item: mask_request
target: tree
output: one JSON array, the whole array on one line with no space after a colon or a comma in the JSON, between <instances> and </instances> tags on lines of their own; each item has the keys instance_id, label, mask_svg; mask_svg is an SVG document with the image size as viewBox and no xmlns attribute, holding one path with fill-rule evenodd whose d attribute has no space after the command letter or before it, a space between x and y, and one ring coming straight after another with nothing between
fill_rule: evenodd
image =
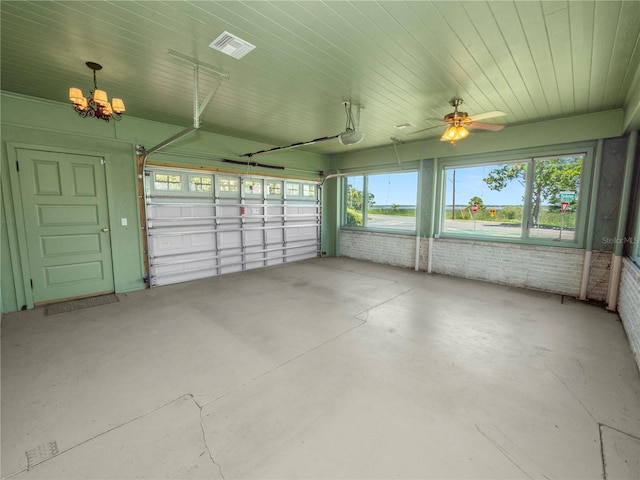
<instances>
[{"instance_id":1,"label":"tree","mask_svg":"<svg viewBox=\"0 0 640 480\"><path fill-rule=\"evenodd\" d=\"M359 226L363 226L363 200L364 196L362 191L357 190L356 188L349 184L347 187L346 212L346 221L347 225ZM368 193L368 208L375 204L373 193Z\"/></svg>"},{"instance_id":2,"label":"tree","mask_svg":"<svg viewBox=\"0 0 640 480\"><path fill-rule=\"evenodd\" d=\"M363 192L358 190L351 185L347 185L347 200L346 204L347 208L350 208L361 212L363 208ZM375 203L374 198L374 194L370 193L368 195L368 207L372 207Z\"/></svg>"},{"instance_id":3,"label":"tree","mask_svg":"<svg viewBox=\"0 0 640 480\"><path fill-rule=\"evenodd\" d=\"M533 184L532 199L533 207L531 217L532 223L536 226L543 200L556 205L559 201L559 192L568 191L578 192L580 187L580 179L582 163L582 157L560 157L533 161L535 174ZM515 180L524 186L526 179L526 164L508 164L492 170L483 180L491 190L501 191L511 182Z\"/></svg>"},{"instance_id":4,"label":"tree","mask_svg":"<svg viewBox=\"0 0 640 480\"><path fill-rule=\"evenodd\" d=\"M473 196L469 201L468 206L469 207L471 208L474 204L477 204L479 210L483 210L487 207L485 207L483 201L480 197L476 196Z\"/></svg>"}]
</instances>

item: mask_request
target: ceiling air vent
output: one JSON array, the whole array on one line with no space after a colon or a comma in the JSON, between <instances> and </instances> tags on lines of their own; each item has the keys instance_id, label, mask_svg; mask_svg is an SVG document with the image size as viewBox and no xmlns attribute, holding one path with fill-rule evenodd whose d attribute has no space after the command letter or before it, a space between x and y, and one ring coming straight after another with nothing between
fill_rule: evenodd
<instances>
[{"instance_id":1,"label":"ceiling air vent","mask_svg":"<svg viewBox=\"0 0 640 480\"><path fill-rule=\"evenodd\" d=\"M241 58L255 48L255 46L245 41L230 33L225 31L212 42L209 46L214 49L222 52L234 58L239 59Z\"/></svg>"}]
</instances>

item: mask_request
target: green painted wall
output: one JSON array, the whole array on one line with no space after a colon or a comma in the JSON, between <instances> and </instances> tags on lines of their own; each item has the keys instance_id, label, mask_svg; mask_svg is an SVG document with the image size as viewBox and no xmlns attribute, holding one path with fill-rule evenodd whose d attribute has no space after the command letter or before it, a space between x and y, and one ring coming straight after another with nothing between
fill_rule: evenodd
<instances>
[{"instance_id":1,"label":"green painted wall","mask_svg":"<svg viewBox=\"0 0 640 480\"><path fill-rule=\"evenodd\" d=\"M400 143L394 150L393 145L377 148L335 155L331 157L330 173L373 173L381 171L400 171L404 168L420 170L419 200L422 206L423 215L420 219L420 236L432 236L431 223L434 212L434 173L438 170L434 167L438 161L453 157L472 155L480 156L484 153L509 152L531 148L588 141L600 138L620 137L623 133L624 110L619 109L604 112L515 126L510 126L499 132L481 132L475 131L466 139L454 145L441 141L437 138L426 140ZM340 230L338 217L341 210L339 206L334 211L327 207L323 222L332 225L336 225L334 239L334 252L338 250ZM421 168L419 160L423 160Z\"/></svg>"},{"instance_id":2,"label":"green painted wall","mask_svg":"<svg viewBox=\"0 0 640 480\"><path fill-rule=\"evenodd\" d=\"M16 147L46 148L104 156L107 160L107 179L116 291L122 292L143 288L143 266L135 170L135 147L140 144L148 150L185 129L188 125L177 126L128 117L119 122L106 123L95 119L82 119L66 104L5 93L1 93L1 122L2 126L1 155L2 208L0 225L1 307L3 312L19 310L24 305L30 308L29 293L20 266L25 254L18 242L15 212L22 205L14 205L12 198L13 185L8 174ZM624 115L622 109L525 125L509 126L499 133L473 132L472 136L454 146L436 139L399 144L397 157L393 145L327 157L294 149L257 156L253 159L260 163L283 166L284 170L236 166L221 162L225 158L239 160L241 154L269 147L259 143L199 130L187 136L158 153L150 156L148 161L230 170L242 173L320 180L319 173L384 171L420 168L420 160L424 159L421 170L420 202L425 206L432 201L434 158L486 153L620 136L623 132ZM339 254L338 247L341 178L326 180L323 189L323 250L329 255ZM430 235L430 217L421 218L421 235ZM128 218L128 227L122 227L120 218Z\"/></svg>"},{"instance_id":3,"label":"green painted wall","mask_svg":"<svg viewBox=\"0 0 640 480\"><path fill-rule=\"evenodd\" d=\"M407 142L398 146L398 154L402 163L429 158L442 158L476 154L489 153L577 142L605 138L618 137L623 135L623 125L624 111L620 109L523 125L509 126L498 132L489 132L473 130L468 138L452 145L437 138L428 140ZM383 147L332 156L331 171L341 171L345 169L362 169L397 165L397 159L393 146Z\"/></svg>"},{"instance_id":4,"label":"green painted wall","mask_svg":"<svg viewBox=\"0 0 640 480\"><path fill-rule=\"evenodd\" d=\"M83 119L76 114L70 105L0 92L2 137L0 147L0 180L2 184L0 216L0 272L1 312L9 312L32 307L28 280L21 270L27 254L18 241L18 230L23 227L16 222L15 212L23 206L13 204L14 189L18 189L16 198L20 198L18 185L12 185L8 168L15 168L15 150L19 147L103 156L106 160L107 187L115 287L116 292L125 292L144 288L142 243L135 164L135 147L140 144L148 150L188 127L165 124L127 117L118 122L105 122L95 119ZM253 159L260 163L283 166L284 170L237 166L221 162L222 158L240 159L239 155L269 147L262 144L199 130L148 158L150 162L163 162L195 167L218 168L237 172L318 180L320 171L326 171L329 166L329 157L300 151L290 150L262 155ZM127 218L128 226L121 226L121 218Z\"/></svg>"}]
</instances>

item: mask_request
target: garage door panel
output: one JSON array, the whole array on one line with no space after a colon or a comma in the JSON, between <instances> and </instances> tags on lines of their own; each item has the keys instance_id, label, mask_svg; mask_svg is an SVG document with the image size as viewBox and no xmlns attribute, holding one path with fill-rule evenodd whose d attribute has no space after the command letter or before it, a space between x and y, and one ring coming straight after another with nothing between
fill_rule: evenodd
<instances>
[{"instance_id":1,"label":"garage door panel","mask_svg":"<svg viewBox=\"0 0 640 480\"><path fill-rule=\"evenodd\" d=\"M262 248L264 244L264 233L262 229L258 230L250 230L245 232L245 245L248 249L248 247L258 245Z\"/></svg>"},{"instance_id":2,"label":"garage door panel","mask_svg":"<svg viewBox=\"0 0 640 480\"><path fill-rule=\"evenodd\" d=\"M265 231L266 237L266 243L270 245L276 243L283 243L284 239L283 229L277 228L279 229L268 229Z\"/></svg>"},{"instance_id":3,"label":"garage door panel","mask_svg":"<svg viewBox=\"0 0 640 480\"><path fill-rule=\"evenodd\" d=\"M206 174L185 169L168 169L148 165L149 175L145 175L146 211L151 285L162 285L273 265L317 256L319 249L319 188L317 183L294 180L282 180L227 174Z\"/></svg>"},{"instance_id":4,"label":"garage door panel","mask_svg":"<svg viewBox=\"0 0 640 480\"><path fill-rule=\"evenodd\" d=\"M219 269L221 274L233 273L238 272L243 270L243 262L242 255L224 257L220 259L220 265Z\"/></svg>"},{"instance_id":5,"label":"garage door panel","mask_svg":"<svg viewBox=\"0 0 640 480\"><path fill-rule=\"evenodd\" d=\"M235 248L241 245L241 231L221 231L219 234L219 244L221 250L227 250L231 248Z\"/></svg>"},{"instance_id":6,"label":"garage door panel","mask_svg":"<svg viewBox=\"0 0 640 480\"><path fill-rule=\"evenodd\" d=\"M276 219L284 214L284 206L279 205L277 206L268 205L266 208L266 214L269 219Z\"/></svg>"},{"instance_id":7,"label":"garage door panel","mask_svg":"<svg viewBox=\"0 0 640 480\"><path fill-rule=\"evenodd\" d=\"M195 250L212 249L214 250L216 246L215 235L211 233L194 233L192 234L154 236L150 237L149 247L152 254L155 257L189 252Z\"/></svg>"},{"instance_id":8,"label":"garage door panel","mask_svg":"<svg viewBox=\"0 0 640 480\"><path fill-rule=\"evenodd\" d=\"M257 268L265 266L265 257L266 253L262 247L262 245L258 245L251 247L246 247L245 252L245 261L246 269L250 269Z\"/></svg>"},{"instance_id":9,"label":"garage door panel","mask_svg":"<svg viewBox=\"0 0 640 480\"><path fill-rule=\"evenodd\" d=\"M175 269L171 271L167 270L162 272L157 273L157 277L158 283L155 285L165 285L185 282L207 278L212 276L211 271L205 268L201 269L188 270L186 267L181 270Z\"/></svg>"},{"instance_id":10,"label":"garage door panel","mask_svg":"<svg viewBox=\"0 0 640 480\"><path fill-rule=\"evenodd\" d=\"M315 240L317 233L316 227L310 227L306 226L304 227L292 227L287 230L287 241Z\"/></svg>"},{"instance_id":11,"label":"garage door panel","mask_svg":"<svg viewBox=\"0 0 640 480\"><path fill-rule=\"evenodd\" d=\"M185 259L178 263L171 263L165 264L161 262L155 265L158 275L164 275L176 273L185 274L192 272L207 270L213 270L217 268L217 259L193 259L189 260Z\"/></svg>"},{"instance_id":12,"label":"garage door panel","mask_svg":"<svg viewBox=\"0 0 640 480\"><path fill-rule=\"evenodd\" d=\"M266 265L267 266L278 265L284 263L284 260L283 251L278 251L276 252L268 252L267 256Z\"/></svg>"}]
</instances>

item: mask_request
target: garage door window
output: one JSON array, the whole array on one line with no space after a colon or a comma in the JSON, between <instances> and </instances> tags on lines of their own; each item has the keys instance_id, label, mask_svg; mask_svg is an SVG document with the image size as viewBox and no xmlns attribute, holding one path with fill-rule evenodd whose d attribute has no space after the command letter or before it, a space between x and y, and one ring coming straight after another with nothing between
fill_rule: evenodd
<instances>
[{"instance_id":1,"label":"garage door window","mask_svg":"<svg viewBox=\"0 0 640 480\"><path fill-rule=\"evenodd\" d=\"M282 196L282 182L280 181L267 181L267 185L266 192L268 196L275 196L279 197Z\"/></svg>"},{"instance_id":2,"label":"garage door window","mask_svg":"<svg viewBox=\"0 0 640 480\"><path fill-rule=\"evenodd\" d=\"M300 184L296 183L291 183L287 182L287 197L299 197L300 195Z\"/></svg>"},{"instance_id":3,"label":"garage door window","mask_svg":"<svg viewBox=\"0 0 640 480\"><path fill-rule=\"evenodd\" d=\"M189 175L189 192L213 192L213 180L212 176L199 176Z\"/></svg>"},{"instance_id":4,"label":"garage door window","mask_svg":"<svg viewBox=\"0 0 640 480\"><path fill-rule=\"evenodd\" d=\"M182 190L182 176L180 175L154 173L154 190L171 191L178 191Z\"/></svg>"},{"instance_id":5,"label":"garage door window","mask_svg":"<svg viewBox=\"0 0 640 480\"><path fill-rule=\"evenodd\" d=\"M239 185L240 187L239 179L237 178L219 177L219 188L221 193L239 193Z\"/></svg>"},{"instance_id":6,"label":"garage door window","mask_svg":"<svg viewBox=\"0 0 640 480\"><path fill-rule=\"evenodd\" d=\"M315 197L316 195L316 186L314 185L307 184L303 184L302 196L305 197Z\"/></svg>"},{"instance_id":7,"label":"garage door window","mask_svg":"<svg viewBox=\"0 0 640 480\"><path fill-rule=\"evenodd\" d=\"M245 179L244 182L244 194L249 196L256 195L258 196L262 194L262 181L253 179Z\"/></svg>"}]
</instances>

